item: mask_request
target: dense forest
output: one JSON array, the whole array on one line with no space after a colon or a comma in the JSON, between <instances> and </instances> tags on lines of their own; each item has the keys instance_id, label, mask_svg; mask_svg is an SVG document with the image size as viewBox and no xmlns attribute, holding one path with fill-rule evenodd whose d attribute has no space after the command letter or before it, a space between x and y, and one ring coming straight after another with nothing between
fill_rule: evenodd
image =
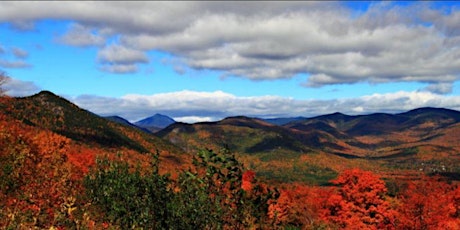
<instances>
[{"instance_id":1,"label":"dense forest","mask_svg":"<svg viewBox=\"0 0 460 230\"><path fill-rule=\"evenodd\" d=\"M460 188L456 179L434 171L415 170L407 167L395 168L395 164L408 162L393 161L397 158L416 155L410 149L415 146L406 145L406 154L369 160L364 157L353 158L331 154L330 158L339 160L332 165L326 165L321 153L298 153L294 159L304 159L308 164L299 171L318 176L311 179L294 180L296 169L282 171L288 164L294 165L292 155L296 151L315 152L314 145L309 141L311 148L307 149L299 145L298 137L304 134L299 131L297 136L285 133L286 128L270 126L270 132L276 131L284 135L267 137L280 139L290 151L281 150L265 162L268 143L260 140L257 151L245 155L241 149L223 144L221 137L214 144L210 142L214 136L201 132L194 132L192 136L182 135L184 139L174 136L177 143L173 144L171 133L165 132L155 135L133 127L116 123L92 114L49 92L43 92L28 98L12 98L5 96L0 97L0 189L0 229L7 229L460 229ZM449 167L457 170L458 163L453 156L439 153L446 162L452 162ZM198 142L193 135L199 136L210 143L180 144L186 140ZM246 125L244 129L255 138L261 137ZM376 159L382 166L376 170L373 166ZM267 127L258 121L251 127ZM319 176L327 181L316 184ZM250 146L251 139L246 139L244 143ZM279 167L268 168L276 164L283 165ZM252 163L259 159L259 165ZM226 120L226 125L233 120Z\"/></svg>"}]
</instances>

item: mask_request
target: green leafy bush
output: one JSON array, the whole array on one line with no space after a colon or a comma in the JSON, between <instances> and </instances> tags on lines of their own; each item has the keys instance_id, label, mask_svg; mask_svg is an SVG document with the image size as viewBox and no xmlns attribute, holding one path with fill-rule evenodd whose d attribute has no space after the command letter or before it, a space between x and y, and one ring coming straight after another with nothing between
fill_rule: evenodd
<instances>
[{"instance_id":1,"label":"green leafy bush","mask_svg":"<svg viewBox=\"0 0 460 230\"><path fill-rule=\"evenodd\" d=\"M276 199L276 193L265 187L255 184L249 192L242 188L243 167L241 163L237 161L234 155L224 151L217 153L210 150L200 151L194 161L194 168L181 173L178 179L174 181L167 175L160 175L158 171L158 154L154 159L152 173L143 176L138 168L131 170L127 163L105 159L98 159L96 168L85 178L84 183L88 196L93 204L99 207L105 215L105 220L124 229L133 228L158 229L222 229L235 228L240 229L268 225L267 211L270 199Z\"/></svg>"},{"instance_id":2,"label":"green leafy bush","mask_svg":"<svg viewBox=\"0 0 460 230\"><path fill-rule=\"evenodd\" d=\"M171 181L167 175L159 175L157 167L157 163L154 161L154 169L152 173L144 176L140 174L140 169L136 168L134 172L130 172L129 166L126 162L111 161L107 159L97 159L97 169L84 179L84 184L88 195L94 204L99 205L110 222L120 226L122 229L141 227L151 229L159 229L166 228L169 214L167 206L172 200L172 193L169 188Z\"/></svg>"}]
</instances>

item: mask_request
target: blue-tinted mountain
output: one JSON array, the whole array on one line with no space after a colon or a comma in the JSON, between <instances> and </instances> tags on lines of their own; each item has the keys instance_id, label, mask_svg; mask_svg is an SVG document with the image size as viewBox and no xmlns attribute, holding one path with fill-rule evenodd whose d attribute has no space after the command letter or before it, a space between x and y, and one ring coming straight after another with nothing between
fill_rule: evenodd
<instances>
[{"instance_id":1,"label":"blue-tinted mountain","mask_svg":"<svg viewBox=\"0 0 460 230\"><path fill-rule=\"evenodd\" d=\"M136 126L150 130L152 132L156 132L176 122L175 121L175 120L168 116L160 114L156 114L154 115L138 121L134 123Z\"/></svg>"}]
</instances>

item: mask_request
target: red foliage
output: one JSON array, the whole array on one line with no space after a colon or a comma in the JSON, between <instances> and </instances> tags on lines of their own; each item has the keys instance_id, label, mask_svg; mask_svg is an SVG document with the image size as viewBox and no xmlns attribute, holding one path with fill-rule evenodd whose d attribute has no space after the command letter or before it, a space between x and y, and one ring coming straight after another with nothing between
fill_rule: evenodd
<instances>
[{"instance_id":1,"label":"red foliage","mask_svg":"<svg viewBox=\"0 0 460 230\"><path fill-rule=\"evenodd\" d=\"M34 218L30 220L32 225L43 227L52 225L61 211L61 206L65 201L66 198L75 195L74 182L70 178L70 174L72 170L72 166L68 163L66 153L67 153L70 140L53 132L26 125L3 114L0 114L0 159L1 165L0 175L2 179L0 183L0 206L4 206L3 214L13 216L17 219L22 218L20 214L30 213ZM7 226L10 220L0 220L0 229L2 225Z\"/></svg>"},{"instance_id":2,"label":"red foliage","mask_svg":"<svg viewBox=\"0 0 460 230\"><path fill-rule=\"evenodd\" d=\"M244 172L242 176L242 183L241 185L242 189L246 191L247 192L252 190L255 177L255 172L251 170L247 170L249 171Z\"/></svg>"},{"instance_id":3,"label":"red foliage","mask_svg":"<svg viewBox=\"0 0 460 230\"><path fill-rule=\"evenodd\" d=\"M358 169L345 170L338 178L332 181L335 184L340 186L336 194L330 196L322 212L322 218L335 224L342 228L351 229L393 229L396 215L396 212L391 207L389 202L384 198L387 191L384 181L377 176L369 172Z\"/></svg>"},{"instance_id":4,"label":"red foliage","mask_svg":"<svg viewBox=\"0 0 460 230\"><path fill-rule=\"evenodd\" d=\"M74 170L72 176L73 179L76 180L82 179L89 171L89 169L95 164L96 156L99 154L96 150L81 146L74 146L71 151L70 150L67 154L68 161L74 166Z\"/></svg>"},{"instance_id":5,"label":"red foliage","mask_svg":"<svg viewBox=\"0 0 460 230\"><path fill-rule=\"evenodd\" d=\"M460 229L460 221L459 217L460 209L460 189L441 180L437 177L425 177L420 180L410 182L408 187L402 195L401 199L400 214L400 220L399 227L406 229Z\"/></svg>"},{"instance_id":6,"label":"red foliage","mask_svg":"<svg viewBox=\"0 0 460 230\"><path fill-rule=\"evenodd\" d=\"M331 194L332 190L328 188L314 187L303 185L296 185L291 188L282 190L276 203L272 204L269 208L269 217L275 220L277 224L297 226L310 226L319 219L318 213L326 200Z\"/></svg>"}]
</instances>

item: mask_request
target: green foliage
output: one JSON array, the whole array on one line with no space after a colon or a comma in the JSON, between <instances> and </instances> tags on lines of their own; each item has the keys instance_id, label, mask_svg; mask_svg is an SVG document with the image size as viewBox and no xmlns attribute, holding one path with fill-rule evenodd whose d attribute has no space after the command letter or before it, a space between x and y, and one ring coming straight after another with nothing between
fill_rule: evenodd
<instances>
[{"instance_id":1,"label":"green foliage","mask_svg":"<svg viewBox=\"0 0 460 230\"><path fill-rule=\"evenodd\" d=\"M330 185L329 181L337 177L337 172L329 168L325 167L321 167L310 163L303 162L301 163L295 163L290 167L286 168L282 168L282 170L272 170L271 168L263 169L258 169L257 175L268 180L290 183L293 182L301 182L306 183L312 185Z\"/></svg>"},{"instance_id":2,"label":"green foliage","mask_svg":"<svg viewBox=\"0 0 460 230\"><path fill-rule=\"evenodd\" d=\"M236 159L234 154L229 153L225 148L218 153L211 150L203 150L198 153L197 158L194 158L194 164L196 168L194 171L189 170L181 175L180 186L183 195L188 196L192 195L192 198L200 198L207 203L190 206L193 208L204 206L204 208L198 212L205 212L203 223L208 223L207 227L212 229L231 228L240 229L268 224L266 214L268 209L269 201L277 197L277 192L262 187L256 184L249 192L242 189L243 165ZM198 218L194 218L184 217L196 222ZM196 210L192 210L196 216ZM188 209L182 206L182 208Z\"/></svg>"},{"instance_id":3,"label":"green foliage","mask_svg":"<svg viewBox=\"0 0 460 230\"><path fill-rule=\"evenodd\" d=\"M88 196L93 204L97 205L105 215L106 220L124 229L133 228L160 229L223 229L234 228L239 229L257 226L261 227L268 224L267 212L270 199L275 199L277 193L255 184L249 192L242 189L243 165L235 159L234 155L225 150L217 154L210 150L200 151L194 161L195 168L182 172L176 182L167 175L160 175L158 171L158 154L154 157L153 169L150 174L142 175L139 168L132 170L127 163L105 159L98 159L96 168L85 178L84 183Z\"/></svg>"},{"instance_id":4,"label":"green foliage","mask_svg":"<svg viewBox=\"0 0 460 230\"><path fill-rule=\"evenodd\" d=\"M116 162L105 159L97 159L97 169L85 178L84 184L86 188L87 194L91 199L93 203L100 206L110 222L118 225L124 229L131 228L140 227L152 229L161 229L167 227L167 218L169 215L167 205L172 199L172 194L168 188L171 182L168 176L159 174L157 168L157 162L154 162L154 169L152 174L142 176L138 167L134 172L130 172L129 165L124 162Z\"/></svg>"},{"instance_id":5,"label":"green foliage","mask_svg":"<svg viewBox=\"0 0 460 230\"><path fill-rule=\"evenodd\" d=\"M174 229L221 229L222 227L220 220L222 215L222 211L219 204L216 199L212 199L206 191L206 190L203 180L195 175L188 172L180 175L178 182L179 192L175 193L174 199L171 202L168 207L169 209L173 210L171 218L169 222L170 227Z\"/></svg>"},{"instance_id":6,"label":"green foliage","mask_svg":"<svg viewBox=\"0 0 460 230\"><path fill-rule=\"evenodd\" d=\"M292 151L284 149L279 148L279 149L272 151L268 152L258 153L257 155L261 161L265 162L276 161L298 160L304 153L300 152Z\"/></svg>"},{"instance_id":7,"label":"green foliage","mask_svg":"<svg viewBox=\"0 0 460 230\"><path fill-rule=\"evenodd\" d=\"M28 150L22 140L18 139L14 145L9 145L1 150L5 153L0 155L0 176L3 180L0 180L0 191L7 193L12 193L16 192L19 187L23 185L23 183L21 180L20 169L24 166L24 161L28 152Z\"/></svg>"}]
</instances>

